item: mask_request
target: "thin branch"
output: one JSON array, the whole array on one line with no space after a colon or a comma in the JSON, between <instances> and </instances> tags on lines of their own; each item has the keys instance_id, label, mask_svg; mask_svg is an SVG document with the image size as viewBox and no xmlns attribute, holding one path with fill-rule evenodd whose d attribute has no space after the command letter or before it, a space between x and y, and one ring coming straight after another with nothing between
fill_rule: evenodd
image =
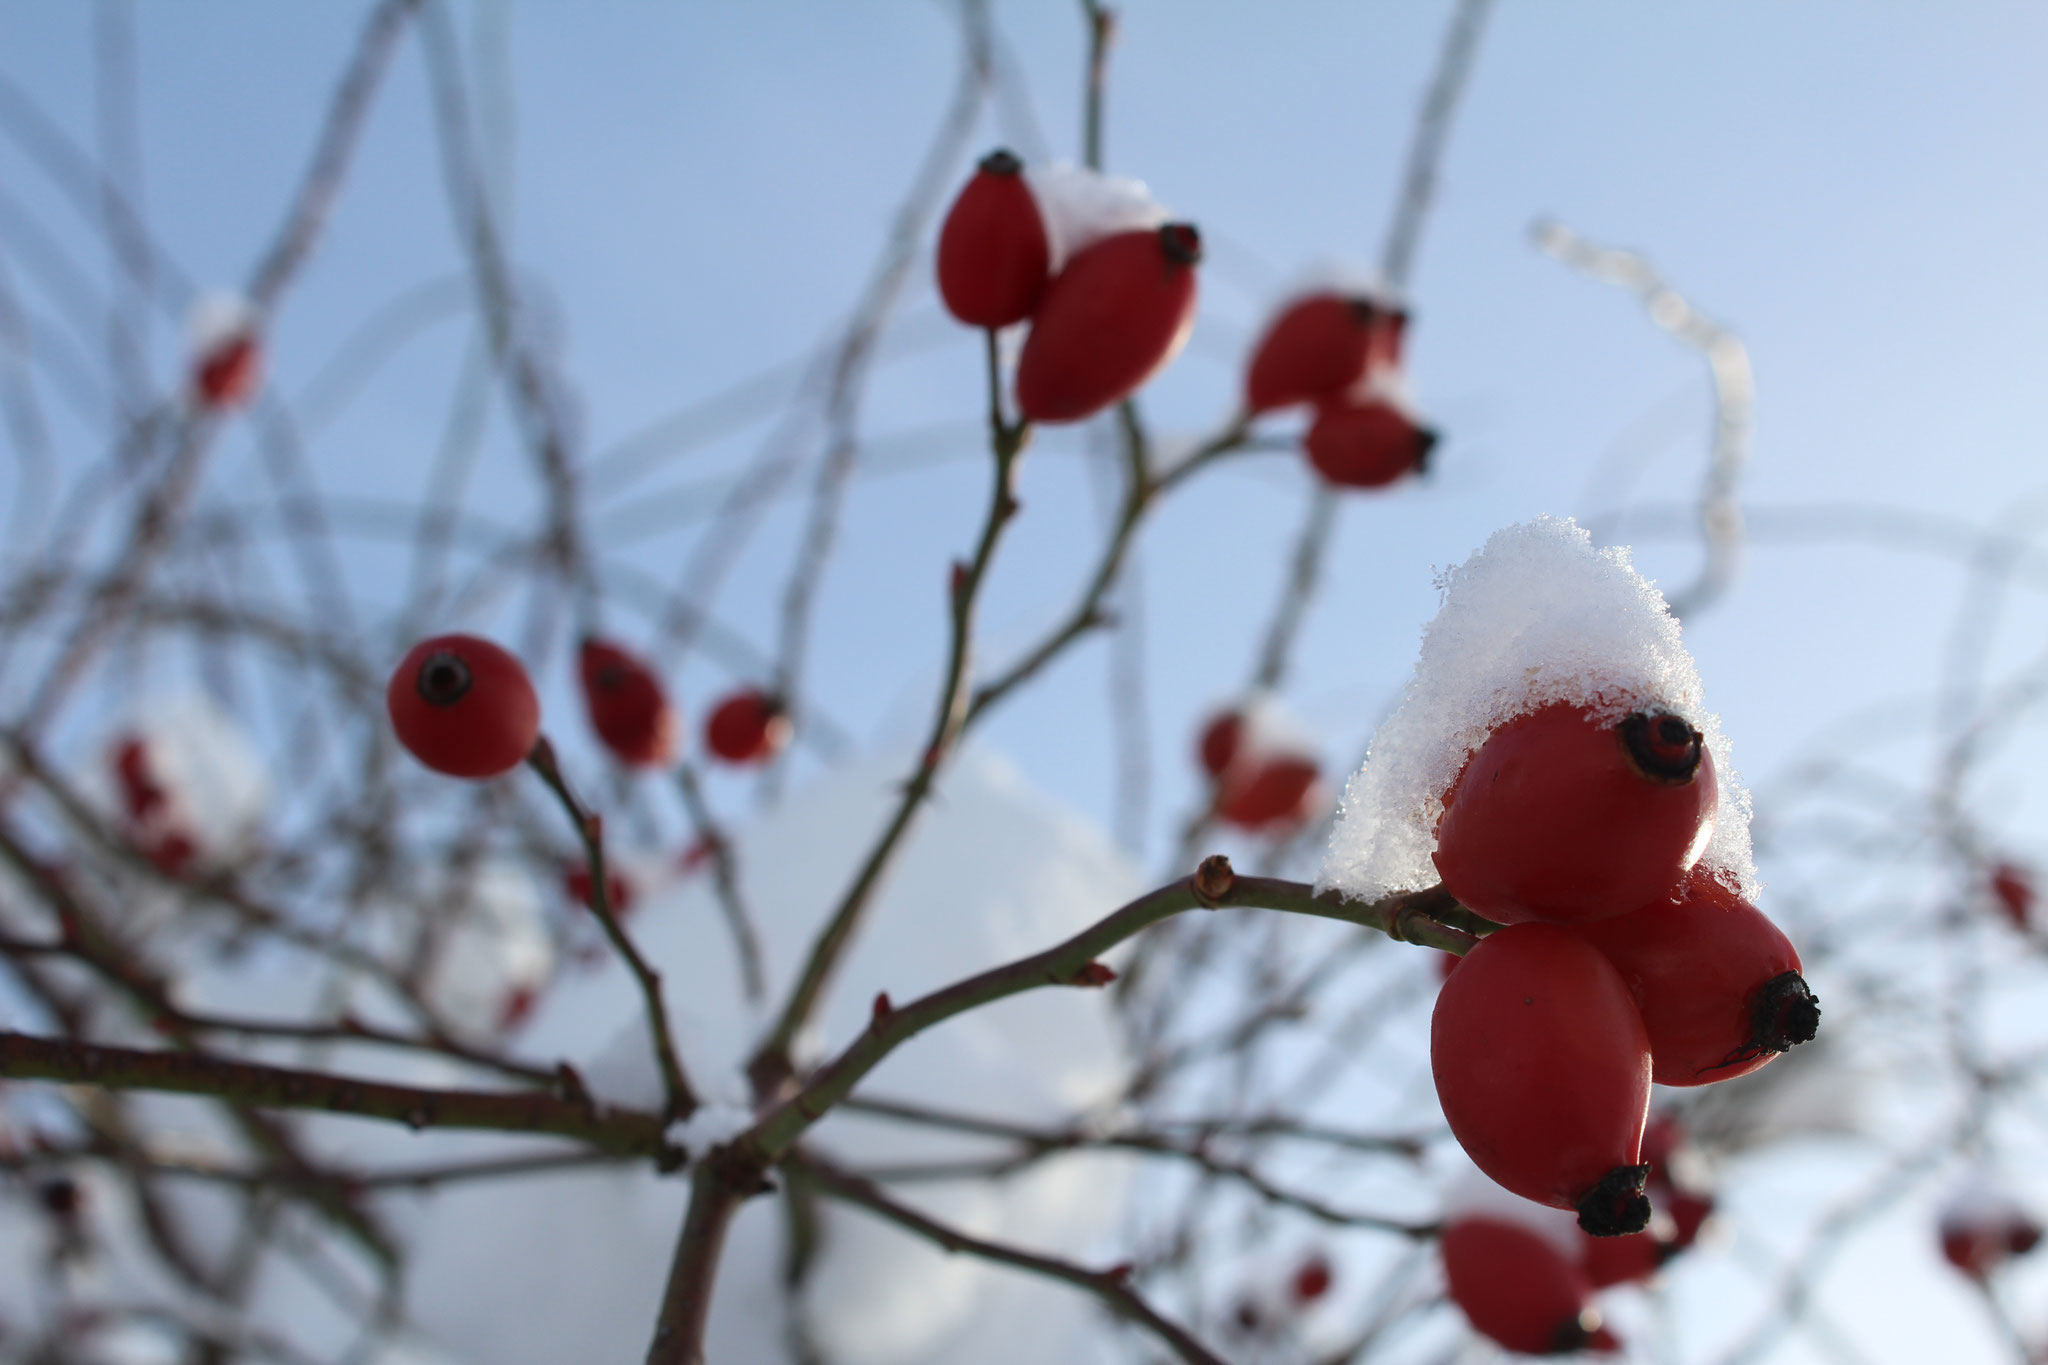
<instances>
[{"instance_id":1,"label":"thin branch","mask_svg":"<svg viewBox=\"0 0 2048 1365\"><path fill-rule=\"evenodd\" d=\"M419 1088L313 1071L234 1061L194 1052L137 1050L0 1031L0 1078L86 1085L112 1090L137 1090L213 1097L251 1108L319 1111L402 1123L418 1131L430 1128L495 1131L568 1137L618 1155L670 1157L663 1140L664 1120L654 1115L596 1106L587 1095L545 1091L505 1092Z\"/></svg>"},{"instance_id":2,"label":"thin branch","mask_svg":"<svg viewBox=\"0 0 2048 1365\"><path fill-rule=\"evenodd\" d=\"M860 1207L953 1253L964 1253L1075 1286L1097 1298L1114 1313L1148 1330L1188 1365L1225 1365L1221 1357L1210 1351L1184 1329L1160 1314L1130 1287L1127 1268L1093 1271L1072 1262L969 1236L894 1200L871 1182L836 1169L811 1157L792 1157L784 1168L834 1198Z\"/></svg>"},{"instance_id":3,"label":"thin branch","mask_svg":"<svg viewBox=\"0 0 2048 1365\"><path fill-rule=\"evenodd\" d=\"M714 819L694 766L686 761L676 767L677 783L696 838L709 856L714 889L735 945L746 1001L759 1004L766 996L765 972L759 939L740 888L736 855L727 836Z\"/></svg>"},{"instance_id":4,"label":"thin branch","mask_svg":"<svg viewBox=\"0 0 2048 1365\"><path fill-rule=\"evenodd\" d=\"M584 848L591 884L589 905L612 947L634 977L641 993L656 1059L664 1084L667 1114L672 1118L685 1118L698 1107L698 1099L688 1081L672 1037L659 973L648 963L618 919L610 903L604 853L601 817L585 809L562 777L550 742L543 736L537 743L526 761L559 801Z\"/></svg>"}]
</instances>

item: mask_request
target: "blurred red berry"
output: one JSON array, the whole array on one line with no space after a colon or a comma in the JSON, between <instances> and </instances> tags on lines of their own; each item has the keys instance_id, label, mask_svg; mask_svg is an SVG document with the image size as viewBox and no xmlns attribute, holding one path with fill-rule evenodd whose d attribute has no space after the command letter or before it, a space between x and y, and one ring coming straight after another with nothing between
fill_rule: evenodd
<instances>
[{"instance_id":1,"label":"blurred red berry","mask_svg":"<svg viewBox=\"0 0 2048 1365\"><path fill-rule=\"evenodd\" d=\"M563 876L565 891L572 902L596 910L593 894L595 884L586 862L575 862L565 867ZM608 867L606 877L607 905L615 917L624 917L633 907L636 900L633 882L617 870Z\"/></svg>"},{"instance_id":2,"label":"blurred red berry","mask_svg":"<svg viewBox=\"0 0 2048 1365\"><path fill-rule=\"evenodd\" d=\"M1198 742L1198 757L1203 770L1213 778L1219 778L1231 765L1237 756L1242 744L1245 726L1243 715L1234 710L1217 714L1205 725Z\"/></svg>"},{"instance_id":3,"label":"blurred red berry","mask_svg":"<svg viewBox=\"0 0 2048 1365\"><path fill-rule=\"evenodd\" d=\"M538 1001L539 993L537 988L530 984L521 984L509 990L501 1006L497 1030L502 1033L514 1031L526 1022Z\"/></svg>"},{"instance_id":4,"label":"blurred red berry","mask_svg":"<svg viewBox=\"0 0 2048 1365\"><path fill-rule=\"evenodd\" d=\"M1333 1271L1329 1261L1323 1255L1317 1254L1304 1261L1297 1269L1292 1280L1291 1289L1294 1299L1302 1304L1320 1300L1332 1287Z\"/></svg>"},{"instance_id":5,"label":"blurred red berry","mask_svg":"<svg viewBox=\"0 0 2048 1365\"><path fill-rule=\"evenodd\" d=\"M1022 163L1005 149L987 155L951 207L941 230L937 250L937 283L947 309L964 324L991 329L1010 325L1029 317L1046 289L1050 270L1050 249L1042 213L1022 173Z\"/></svg>"},{"instance_id":6,"label":"blurred red berry","mask_svg":"<svg viewBox=\"0 0 2048 1365\"><path fill-rule=\"evenodd\" d=\"M1371 368L1396 362L1406 315L1368 299L1323 292L1300 297L1284 307L1272 320L1256 346L1246 372L1246 411L1253 415L1295 404L1333 400L1363 379Z\"/></svg>"},{"instance_id":7,"label":"blurred red berry","mask_svg":"<svg viewBox=\"0 0 2048 1365\"><path fill-rule=\"evenodd\" d=\"M2029 927L2035 892L2032 874L2027 869L2008 862L2000 862L1993 868L1990 880L1990 887L2002 910L2015 927L2023 931Z\"/></svg>"},{"instance_id":8,"label":"blurred red berry","mask_svg":"<svg viewBox=\"0 0 2048 1365\"><path fill-rule=\"evenodd\" d=\"M146 743L138 737L128 736L117 741L113 753L113 764L127 815L134 821L145 821L155 816L165 806L166 794L155 778Z\"/></svg>"},{"instance_id":9,"label":"blurred red berry","mask_svg":"<svg viewBox=\"0 0 2048 1365\"><path fill-rule=\"evenodd\" d=\"M1159 228L1110 235L1081 250L1052 280L1038 308L1021 354L1016 379L1017 404L1025 417L1035 422L1072 422L1088 418L1134 393L1177 354L1193 325L1197 293L1195 266L1202 256L1199 235L1189 223L1169 223Z\"/></svg>"},{"instance_id":10,"label":"blurred red berry","mask_svg":"<svg viewBox=\"0 0 2048 1365\"><path fill-rule=\"evenodd\" d=\"M1473 1329L1510 1351L1536 1355L1567 1354L1579 1350L1613 1351L1619 1344L1602 1326L1591 1304L1592 1287L1578 1267L1550 1239L1516 1222L1480 1217L1454 1219L1442 1233L1441 1250L1450 1298L1460 1307Z\"/></svg>"},{"instance_id":11,"label":"blurred red berry","mask_svg":"<svg viewBox=\"0 0 2048 1365\"><path fill-rule=\"evenodd\" d=\"M1536 920L1573 923L1619 915L1669 896L1703 852L1713 829L1718 791L1712 759L1699 732L1677 715L1655 710L1640 711L1614 722L1595 719L1577 706L1560 703L1519 716L1496 728L1468 760L1445 796L1434 861L1447 891L1480 915L1506 923Z\"/></svg>"},{"instance_id":12,"label":"blurred red berry","mask_svg":"<svg viewBox=\"0 0 2048 1365\"><path fill-rule=\"evenodd\" d=\"M1640 1151L1650 1088L1650 1056L1643 1024L1619 974L1598 952L1560 927L1540 924L1511 925L1481 940L1441 986L1432 1018L1431 1063L1437 1094L1452 1133L1482 1172L1516 1195L1555 1207L1578 1210L1581 1227L1599 1237L1641 1231L1650 1216Z\"/></svg>"},{"instance_id":13,"label":"blurred red berry","mask_svg":"<svg viewBox=\"0 0 2048 1365\"><path fill-rule=\"evenodd\" d=\"M729 763L741 765L764 763L774 757L786 744L792 732L790 721L780 702L760 690L745 690L728 697L714 708L706 723L706 745L712 754Z\"/></svg>"},{"instance_id":14,"label":"blurred red berry","mask_svg":"<svg viewBox=\"0 0 2048 1365\"><path fill-rule=\"evenodd\" d=\"M1580 1269L1594 1289L1621 1284L1640 1283L1651 1278L1674 1251L1672 1244L1661 1240L1648 1230L1619 1237L1597 1237L1582 1235Z\"/></svg>"},{"instance_id":15,"label":"blurred red berry","mask_svg":"<svg viewBox=\"0 0 2048 1365\"><path fill-rule=\"evenodd\" d=\"M1654 1082L1674 1086L1702 1085L1749 1074L1789 1048L1814 1037L1820 1010L1800 971L1800 958L1790 942L1765 915L1709 874L1696 869L1685 877L1677 899L1662 898L1630 914L1575 926L1572 931L1601 951L1622 975L1641 1014L1651 1044Z\"/></svg>"},{"instance_id":16,"label":"blurred red berry","mask_svg":"<svg viewBox=\"0 0 2048 1365\"><path fill-rule=\"evenodd\" d=\"M539 733L539 703L525 669L517 658L486 639L455 633L417 643L395 669L387 689L387 709L400 742L426 767L449 776L478 779L500 776L518 766L532 750Z\"/></svg>"},{"instance_id":17,"label":"blurred red berry","mask_svg":"<svg viewBox=\"0 0 2048 1365\"><path fill-rule=\"evenodd\" d=\"M1238 763L1220 783L1215 809L1216 819L1249 830L1263 830L1299 822L1308 816L1319 773L1317 762L1302 756L1279 754L1255 763Z\"/></svg>"},{"instance_id":18,"label":"blurred red berry","mask_svg":"<svg viewBox=\"0 0 2048 1365\"><path fill-rule=\"evenodd\" d=\"M675 748L677 719L657 675L642 661L615 643L587 639L580 649L579 672L590 721L601 742L623 763L636 766L659 766L671 760Z\"/></svg>"},{"instance_id":19,"label":"blurred red berry","mask_svg":"<svg viewBox=\"0 0 2048 1365\"><path fill-rule=\"evenodd\" d=\"M1343 487L1364 488L1386 487L1407 474L1423 471L1438 435L1414 422L1404 411L1387 401L1375 399L1362 402L1343 401L1320 407L1303 443L1312 464L1327 482Z\"/></svg>"},{"instance_id":20,"label":"blurred red berry","mask_svg":"<svg viewBox=\"0 0 2048 1365\"><path fill-rule=\"evenodd\" d=\"M1715 1205L1712 1196L1673 1189L1661 1201L1673 1224L1671 1244L1674 1250L1681 1250L1691 1246L1714 1211Z\"/></svg>"},{"instance_id":21,"label":"blurred red berry","mask_svg":"<svg viewBox=\"0 0 2048 1365\"><path fill-rule=\"evenodd\" d=\"M261 379L263 358L260 343L252 332L241 332L226 337L197 360L192 380L194 392L203 405L216 410L240 406L252 397Z\"/></svg>"}]
</instances>

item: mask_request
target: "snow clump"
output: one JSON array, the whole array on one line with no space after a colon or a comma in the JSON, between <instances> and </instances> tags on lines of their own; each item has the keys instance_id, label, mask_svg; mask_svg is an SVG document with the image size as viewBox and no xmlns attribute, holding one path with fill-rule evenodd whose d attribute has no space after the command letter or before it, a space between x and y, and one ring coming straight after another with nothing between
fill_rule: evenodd
<instances>
[{"instance_id":1,"label":"snow clump","mask_svg":"<svg viewBox=\"0 0 2048 1365\"><path fill-rule=\"evenodd\" d=\"M1432 856L1443 797L1473 750L1500 724L1553 703L1570 703L1608 720L1652 705L1678 714L1700 731L1714 764L1720 792L1713 836L1699 864L1750 900L1759 890L1749 837L1750 797L1739 779L1717 716L1705 709L1701 680L1660 591L1635 571L1626 547L1595 548L1588 533L1568 518L1543 517L1498 531L1464 564L1439 576L1443 605L1425 630L1416 669L1398 707L1374 736L1364 766L1350 779L1317 882L1319 888L1364 901L1438 882Z\"/></svg>"}]
</instances>

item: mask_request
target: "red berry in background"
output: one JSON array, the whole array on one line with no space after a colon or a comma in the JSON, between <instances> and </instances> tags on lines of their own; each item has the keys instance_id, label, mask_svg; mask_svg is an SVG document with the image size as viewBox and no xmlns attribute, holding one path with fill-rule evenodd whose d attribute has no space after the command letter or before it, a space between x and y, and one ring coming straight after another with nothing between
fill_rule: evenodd
<instances>
[{"instance_id":1,"label":"red berry in background","mask_svg":"<svg viewBox=\"0 0 2048 1365\"><path fill-rule=\"evenodd\" d=\"M1308 815L1320 771L1315 761L1301 756L1280 754L1252 763L1237 763L1220 783L1215 806L1216 819L1251 831L1299 822Z\"/></svg>"},{"instance_id":2,"label":"red berry in background","mask_svg":"<svg viewBox=\"0 0 2048 1365\"><path fill-rule=\"evenodd\" d=\"M1580 1269L1592 1287L1598 1289L1620 1284L1641 1283L1651 1278L1677 1248L1648 1230L1619 1237L1583 1237L1580 1258Z\"/></svg>"},{"instance_id":3,"label":"red berry in background","mask_svg":"<svg viewBox=\"0 0 2048 1365\"><path fill-rule=\"evenodd\" d=\"M596 908L593 895L595 884L587 863L577 862L565 868L563 876L565 891L572 902L592 909ZM615 917L624 917L636 902L633 882L618 871L608 868L606 875L607 905Z\"/></svg>"},{"instance_id":4,"label":"red berry in background","mask_svg":"<svg viewBox=\"0 0 2048 1365\"><path fill-rule=\"evenodd\" d=\"M1243 744L1245 725L1243 714L1235 711L1228 711L1213 717L1204 728L1198 742L1198 757L1203 770L1213 778L1220 778L1235 760Z\"/></svg>"},{"instance_id":5,"label":"red berry in background","mask_svg":"<svg viewBox=\"0 0 2048 1365\"><path fill-rule=\"evenodd\" d=\"M1534 1355L1566 1354L1583 1350L1612 1352L1620 1345L1601 1324L1590 1302L1592 1285L1561 1249L1545 1236L1517 1223L1484 1217L1466 1217L1454 1220L1443 1230L1440 1248L1451 1299L1460 1307L1473 1329L1510 1351Z\"/></svg>"},{"instance_id":6,"label":"red berry in background","mask_svg":"<svg viewBox=\"0 0 2048 1365\"><path fill-rule=\"evenodd\" d=\"M1019 360L1015 391L1022 415L1035 422L1070 422L1085 419L1129 396L1173 359L1193 326L1197 292L1195 266L1201 258L1200 236L1191 224L1169 223L1161 228L1112 234L1083 249L1054 277L1038 307Z\"/></svg>"},{"instance_id":7,"label":"red berry in background","mask_svg":"<svg viewBox=\"0 0 2048 1365\"><path fill-rule=\"evenodd\" d=\"M1420 426L1391 402L1375 399L1362 402L1345 402L1321 407L1303 442L1313 467L1329 482L1342 487L1373 488L1388 486L1406 475L1422 471L1438 438L1434 432Z\"/></svg>"},{"instance_id":8,"label":"red berry in background","mask_svg":"<svg viewBox=\"0 0 2048 1365\"><path fill-rule=\"evenodd\" d=\"M1702 1229L1714 1212L1715 1205L1712 1196L1674 1189L1661 1197L1660 1201L1671 1218L1673 1226L1670 1244L1674 1252L1692 1246Z\"/></svg>"},{"instance_id":9,"label":"red berry in background","mask_svg":"<svg viewBox=\"0 0 2048 1365\"><path fill-rule=\"evenodd\" d=\"M1022 163L1008 151L999 150L986 157L953 204L942 227L937 248L937 284L947 309L964 324L991 329L1011 325L1030 316L1047 286L1050 269L1050 247L1041 211L1022 173Z\"/></svg>"},{"instance_id":10,"label":"red berry in background","mask_svg":"<svg viewBox=\"0 0 2048 1365\"><path fill-rule=\"evenodd\" d=\"M529 755L539 734L540 705L525 669L518 659L489 640L453 633L417 643L395 669L387 688L387 709L400 742L426 767L449 776L478 779L500 776L518 766Z\"/></svg>"},{"instance_id":11,"label":"red berry in background","mask_svg":"<svg viewBox=\"0 0 2048 1365\"><path fill-rule=\"evenodd\" d=\"M1576 926L1573 931L1600 951L1619 971L1637 1005L1651 1045L1654 1082L1674 1086L1702 1085L1749 1074L1792 1046L1811 1040L1818 1027L1819 1007L1800 973L1800 958L1790 942L1765 915L1709 874L1696 869L1685 877L1677 900L1662 898L1630 914Z\"/></svg>"},{"instance_id":12,"label":"red berry in background","mask_svg":"<svg viewBox=\"0 0 2048 1365\"><path fill-rule=\"evenodd\" d=\"M1965 1274L1980 1280L2012 1258L2032 1251L2040 1242L2044 1231L2038 1220L2014 1200L1995 1189L1972 1187L1953 1198L1939 1216L1938 1230L1943 1256Z\"/></svg>"},{"instance_id":13,"label":"red berry in background","mask_svg":"<svg viewBox=\"0 0 2048 1365\"><path fill-rule=\"evenodd\" d=\"M252 397L260 381L262 372L262 349L254 332L239 332L224 338L197 359L192 378L193 390L202 404L215 410L243 405Z\"/></svg>"},{"instance_id":14,"label":"red berry in background","mask_svg":"<svg viewBox=\"0 0 2048 1365\"><path fill-rule=\"evenodd\" d=\"M1290 1287L1293 1298L1299 1303L1308 1303L1321 1299L1333 1285L1333 1270L1327 1258L1316 1253L1303 1262L1295 1272Z\"/></svg>"},{"instance_id":15,"label":"red berry in background","mask_svg":"<svg viewBox=\"0 0 2048 1365\"><path fill-rule=\"evenodd\" d=\"M2016 928L2023 931L2028 928L2036 893L2031 873L2026 869L2008 862L2000 862L1993 868L1990 880L1990 888L2000 907Z\"/></svg>"},{"instance_id":16,"label":"red berry in background","mask_svg":"<svg viewBox=\"0 0 2048 1365\"><path fill-rule=\"evenodd\" d=\"M706 744L711 753L729 763L741 765L763 763L775 756L787 743L793 727L779 701L758 690L746 690L728 697L715 707L706 722Z\"/></svg>"},{"instance_id":17,"label":"red berry in background","mask_svg":"<svg viewBox=\"0 0 2048 1365\"><path fill-rule=\"evenodd\" d=\"M674 757L677 720L658 677L645 663L618 645L587 639L580 648L579 667L581 682L592 727L605 747L624 763L636 766L660 766Z\"/></svg>"},{"instance_id":18,"label":"red berry in background","mask_svg":"<svg viewBox=\"0 0 2048 1365\"><path fill-rule=\"evenodd\" d=\"M1623 914L1670 895L1704 850L1712 832L1718 792L1713 760L1696 728L1672 713L1646 709L1613 721L1596 720L1575 705L1560 702L1517 717L1495 729L1471 756L1445 796L1434 861L1446 890L1475 912L1504 923L1540 920L1575 923Z\"/></svg>"},{"instance_id":19,"label":"red berry in background","mask_svg":"<svg viewBox=\"0 0 2048 1365\"><path fill-rule=\"evenodd\" d=\"M1255 347L1246 375L1246 411L1253 415L1292 405L1333 399L1361 381L1372 366L1396 363L1406 315L1366 299L1318 292L1295 300L1277 314Z\"/></svg>"},{"instance_id":20,"label":"red berry in background","mask_svg":"<svg viewBox=\"0 0 2048 1365\"><path fill-rule=\"evenodd\" d=\"M1431 1022L1431 1065L1439 1101L1454 1136L1481 1171L1505 1189L1535 1202L1578 1211L1580 1226L1598 1237L1640 1232L1651 1214L1643 1189L1649 1168L1639 1162L1650 1088L1650 1056L1644 1027L1622 979L1602 955L1561 927L1523 923L1497 931L1479 942L1441 986Z\"/></svg>"},{"instance_id":21,"label":"red berry in background","mask_svg":"<svg viewBox=\"0 0 2048 1365\"><path fill-rule=\"evenodd\" d=\"M117 741L112 755L115 775L120 787L124 808L130 819L138 822L150 820L163 809L167 800L165 791L155 777L146 742L136 736L127 736Z\"/></svg>"}]
</instances>

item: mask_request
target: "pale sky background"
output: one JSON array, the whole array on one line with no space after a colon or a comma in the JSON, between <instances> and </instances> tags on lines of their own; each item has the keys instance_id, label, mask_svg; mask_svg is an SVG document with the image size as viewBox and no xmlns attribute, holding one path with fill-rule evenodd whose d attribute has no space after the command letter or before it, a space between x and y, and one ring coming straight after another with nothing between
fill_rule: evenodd
<instances>
[{"instance_id":1,"label":"pale sky background","mask_svg":"<svg viewBox=\"0 0 2048 1365\"><path fill-rule=\"evenodd\" d=\"M1740 492L1758 534L1735 590L1686 632L1745 777L1761 788L1823 734L1840 743L1869 706L1934 692L1964 579L1959 558L1916 550L1898 528L2041 518L2048 411L2048 12L2035 5L1503 3L1483 44L1413 280L1412 374L1422 407L1446 434L1428 483L1352 501L1289 699L1347 764L1401 685L1435 598L1431 572L1463 559L1496 527L1546 512L1591 516L1626 502L1689 503L1704 465L1704 368L1617 289L1576 276L1527 245L1530 220L1549 214L1594 240L1643 250L1675 287L1749 344L1759 392L1753 463ZM852 302L952 88L956 30L937 3L523 5L508 20L517 150L512 256L548 289L593 452L718 389L805 354ZM1227 415L1244 347L1291 275L1320 258L1377 255L1410 123L1448 12L1444 3L1129 1L1112 71L1107 160L1206 230L1212 246L1195 342L1144 401L1160 432L1193 437ZM364 6L242 3L139 6L144 215L173 258L202 285L243 279L291 193ZM957 459L859 482L821 609L811 672L827 710L864 742L922 726L939 657L946 562L966 549L985 496L978 338L941 330L923 266L901 321L941 341L881 371L863 425L873 442L935 426ZM1298 459L1267 453L1205 477L1160 516L1144 538L1155 768L1154 846L1193 795L1185 752L1198 717L1245 678L1309 484ZM377 305L462 265L443 198L417 42L405 43L327 240L274 329L276 382L296 394ZM1021 476L1024 508L987 596L985 659L998 662L1065 608L1099 535L1078 432L1041 432ZM441 431L465 333L450 323L414 342L312 446L319 479L337 494L415 498ZM986 733L1041 786L1107 823L1111 810L1105 659L1093 644L1000 715ZM93 129L90 7L0 0L0 71L87 145ZM1068 0L1002 0L995 8L1053 152L1077 150L1082 29ZM787 503L731 579L717 611L766 647L800 512ZM2 136L0 186L104 279L98 240ZM495 415L479 506L517 518L534 491L502 411ZM1986 806L2014 848L2041 854L2043 800L2011 770ZM765 421L634 486L649 494L737 467L768 429ZM2008 668L2031 656L2048 614L2020 594L1993 657ZM1698 562L1690 541L1643 541L1638 561L1652 577L1683 584ZM1877 727L1860 734L1905 781L1922 780L1926 754ZM255 454L239 441L211 483L214 498L252 496ZM678 686L692 728L727 677L700 658ZM41 291L0 223L0 255L41 317L63 317L62 299ZM690 530L633 549L636 564L673 576ZM368 591L394 586L368 551L351 565ZM630 525L631 498L601 504L592 525ZM567 678L559 660L544 683L566 719ZM985 122L976 150L1020 133ZM1869 530L1868 507L1910 518Z\"/></svg>"}]
</instances>

